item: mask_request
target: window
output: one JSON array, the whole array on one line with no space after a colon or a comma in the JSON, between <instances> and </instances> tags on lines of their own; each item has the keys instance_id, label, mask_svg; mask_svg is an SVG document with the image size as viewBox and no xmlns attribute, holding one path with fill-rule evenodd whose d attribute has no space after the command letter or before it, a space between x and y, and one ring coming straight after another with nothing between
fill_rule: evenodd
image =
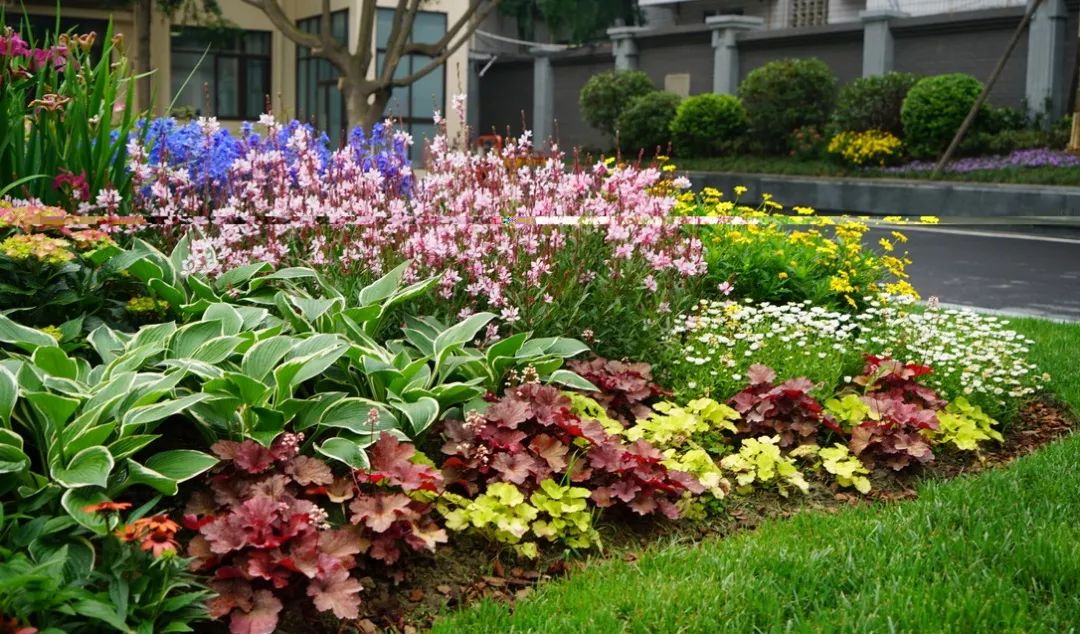
<instances>
[{"instance_id":1,"label":"window","mask_svg":"<svg viewBox=\"0 0 1080 634\"><path fill-rule=\"evenodd\" d=\"M171 84L174 107L189 108L197 115L211 114L223 119L257 119L265 110L267 96L271 93L271 34L267 31L219 31L199 28L183 27L171 35Z\"/></svg>"},{"instance_id":2,"label":"window","mask_svg":"<svg viewBox=\"0 0 1080 634\"><path fill-rule=\"evenodd\" d=\"M408 86L395 88L387 107L387 115L399 120L403 128L413 136L412 160L417 161L422 157L425 141L434 138L436 129L432 112L436 109L445 112L445 64ZM416 15L410 41L425 43L435 43L445 35L447 28L447 16L443 13L422 11ZM381 73L385 52L392 28L394 9L379 9L377 13L377 72ZM394 74L398 78L406 77L430 64L431 58L420 55L410 55L402 58Z\"/></svg>"},{"instance_id":3,"label":"window","mask_svg":"<svg viewBox=\"0 0 1080 634\"><path fill-rule=\"evenodd\" d=\"M310 48L297 46L297 113L299 119L310 121L328 134L333 148L339 146L347 127L347 120L344 99L337 84L340 73L332 63L325 59L314 56ZM333 37L341 43L347 43L348 33L348 10L340 10L331 14L331 29ZM297 27L308 33L318 33L321 16L298 20Z\"/></svg>"},{"instance_id":4,"label":"window","mask_svg":"<svg viewBox=\"0 0 1080 634\"><path fill-rule=\"evenodd\" d=\"M797 27L823 25L828 22L828 0L793 0L791 5L792 9L791 20L791 27Z\"/></svg>"},{"instance_id":5,"label":"window","mask_svg":"<svg viewBox=\"0 0 1080 634\"><path fill-rule=\"evenodd\" d=\"M25 40L40 46L47 40L51 40L58 24L55 15L24 15L16 10L4 14L4 23L22 34ZM72 33L79 35L95 32L97 37L91 51L91 59L98 60L103 50L105 37L108 30L108 21L84 18L72 18L64 16L59 19L59 33Z\"/></svg>"}]
</instances>

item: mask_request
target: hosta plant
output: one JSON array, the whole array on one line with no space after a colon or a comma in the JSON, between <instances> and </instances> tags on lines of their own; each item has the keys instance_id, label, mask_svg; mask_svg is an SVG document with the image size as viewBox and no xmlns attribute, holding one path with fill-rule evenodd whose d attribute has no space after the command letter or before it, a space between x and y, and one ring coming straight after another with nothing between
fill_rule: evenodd
<instances>
[{"instance_id":1,"label":"hosta plant","mask_svg":"<svg viewBox=\"0 0 1080 634\"><path fill-rule=\"evenodd\" d=\"M736 482L736 491L742 494L748 493L760 486L774 486L782 495L787 496L792 487L806 494L809 490L809 485L795 464L794 460L781 454L779 437L775 435L744 439L738 452L724 457L721 461L721 466L734 475Z\"/></svg>"}]
</instances>

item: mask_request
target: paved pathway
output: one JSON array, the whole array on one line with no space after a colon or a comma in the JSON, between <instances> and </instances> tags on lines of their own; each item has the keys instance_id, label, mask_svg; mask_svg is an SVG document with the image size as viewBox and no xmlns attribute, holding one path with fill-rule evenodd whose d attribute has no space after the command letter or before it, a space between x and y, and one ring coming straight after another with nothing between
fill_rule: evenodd
<instances>
[{"instance_id":1,"label":"paved pathway","mask_svg":"<svg viewBox=\"0 0 1080 634\"><path fill-rule=\"evenodd\" d=\"M1010 231L904 227L910 241L905 246L914 262L909 268L912 282L924 297L937 296L942 303L958 304L1006 312L1080 321L1080 231L1073 229L1024 229ZM875 243L880 232L875 230L870 233Z\"/></svg>"}]
</instances>

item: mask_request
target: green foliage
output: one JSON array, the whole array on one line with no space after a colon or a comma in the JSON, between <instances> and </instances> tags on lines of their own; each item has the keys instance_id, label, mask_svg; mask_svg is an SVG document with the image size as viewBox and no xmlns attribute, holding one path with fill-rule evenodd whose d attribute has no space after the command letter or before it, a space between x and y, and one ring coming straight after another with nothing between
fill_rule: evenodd
<instances>
[{"instance_id":1,"label":"green foliage","mask_svg":"<svg viewBox=\"0 0 1080 634\"><path fill-rule=\"evenodd\" d=\"M830 415L843 427L848 430L871 418L871 409L858 394L846 393L837 398L831 398L824 403L826 412Z\"/></svg>"},{"instance_id":2,"label":"green foliage","mask_svg":"<svg viewBox=\"0 0 1080 634\"><path fill-rule=\"evenodd\" d=\"M634 98L629 105L618 117L617 124L620 149L634 152L643 151L648 155L657 151L661 154L665 154L672 139L670 129L681 100L680 96L664 91L654 91Z\"/></svg>"},{"instance_id":3,"label":"green foliage","mask_svg":"<svg viewBox=\"0 0 1080 634\"><path fill-rule=\"evenodd\" d=\"M171 553L159 556L140 550L136 544L122 543L112 535L97 536L79 525L69 517L51 515L44 509L28 505L23 511L11 512L15 505L1 504L0 509L0 615L44 632L95 632L108 631L143 634L192 631L190 626L209 617L202 603L210 596L187 570L188 561ZM130 516L133 521L152 506L152 502ZM108 525L116 527L114 516Z\"/></svg>"},{"instance_id":4,"label":"green foliage","mask_svg":"<svg viewBox=\"0 0 1080 634\"><path fill-rule=\"evenodd\" d=\"M586 42L606 38L606 30L621 19L628 24L636 23L636 3L631 0L594 0L585 4L574 0L503 0L499 6L499 12L516 18L519 36L523 39L532 41L536 39L536 25L542 22L547 26L555 40L576 43Z\"/></svg>"},{"instance_id":5,"label":"green foliage","mask_svg":"<svg viewBox=\"0 0 1080 634\"><path fill-rule=\"evenodd\" d=\"M619 117L635 98L656 91L651 81L643 71L609 71L592 76L584 85L580 93L579 102L583 118L591 126L611 136L615 135Z\"/></svg>"},{"instance_id":6,"label":"green foliage","mask_svg":"<svg viewBox=\"0 0 1080 634\"><path fill-rule=\"evenodd\" d=\"M864 494L869 493L871 489L871 483L868 476L870 472L856 456L852 455L848 447L839 442L830 447L820 448L816 445L803 445L790 452L790 456L820 460L820 466L827 472L833 475L837 484L842 487L852 487Z\"/></svg>"},{"instance_id":7,"label":"green foliage","mask_svg":"<svg viewBox=\"0 0 1080 634\"><path fill-rule=\"evenodd\" d=\"M101 49L91 54L89 40L64 37L67 45L61 52L56 34L50 35L48 40L33 42L37 47L57 51L46 64L35 64L27 57L8 54L0 57L0 140L0 180L6 185L28 178L32 179L14 188L11 194L25 198L35 197L48 204L72 204L66 194L53 186L53 179L65 173L84 176L90 197L108 186L124 195L129 194L131 177L125 160L127 140L139 116L134 105L134 79L126 59L113 43L112 25L101 36ZM24 32L25 40L32 40L33 36Z\"/></svg>"},{"instance_id":8,"label":"green foliage","mask_svg":"<svg viewBox=\"0 0 1080 634\"><path fill-rule=\"evenodd\" d=\"M901 107L908 92L919 78L912 73L896 72L889 72L885 74L859 78L843 86L837 99L836 109L832 116L832 124L842 131L855 131L882 130L901 138L903 134L903 125L901 119Z\"/></svg>"},{"instance_id":9,"label":"green foliage","mask_svg":"<svg viewBox=\"0 0 1080 634\"><path fill-rule=\"evenodd\" d=\"M951 443L958 449L964 451L976 451L980 442L989 440L1004 441L1003 437L994 427L998 423L982 411L980 407L970 404L966 398L958 397L949 403L944 410L937 413L938 430L931 435L935 443Z\"/></svg>"},{"instance_id":10,"label":"green foliage","mask_svg":"<svg viewBox=\"0 0 1080 634\"><path fill-rule=\"evenodd\" d=\"M751 140L765 151L773 153L784 153L788 151L791 134L802 126L815 126L821 129L827 123L836 99L836 79L827 65L818 58L803 59L784 59L771 62L750 72L740 85L738 92L749 118Z\"/></svg>"},{"instance_id":11,"label":"green foliage","mask_svg":"<svg viewBox=\"0 0 1080 634\"><path fill-rule=\"evenodd\" d=\"M911 88L903 102L901 113L905 140L912 155L918 158L935 158L945 150L982 90L982 83L973 76L961 73L954 73L922 78Z\"/></svg>"},{"instance_id":12,"label":"green foliage","mask_svg":"<svg viewBox=\"0 0 1080 634\"><path fill-rule=\"evenodd\" d=\"M451 494L445 494L439 503L439 508L446 518L447 529L458 531L475 529L502 543L512 545L517 553L527 558L536 558L538 554L537 538L575 548L589 548L600 543L599 535L592 525L592 516L587 505L590 492L584 488L561 485L550 479L545 479L527 501L525 495L512 483L498 482L489 485L486 492L472 500Z\"/></svg>"},{"instance_id":13,"label":"green foliage","mask_svg":"<svg viewBox=\"0 0 1080 634\"><path fill-rule=\"evenodd\" d=\"M734 422L739 418L738 413L727 405L708 398L700 398L689 401L683 408L672 402L661 402L653 406L655 413L625 430L625 436L632 441L643 439L661 449L676 445L687 439L692 439L714 447L723 445L721 434L726 431L734 433L736 429Z\"/></svg>"},{"instance_id":14,"label":"green foliage","mask_svg":"<svg viewBox=\"0 0 1080 634\"><path fill-rule=\"evenodd\" d=\"M742 494L750 493L756 485L775 485L782 496L787 496L791 486L807 494L809 486L792 459L781 455L778 436L757 438L744 439L738 452L724 457L721 461L721 466L735 475L737 487L736 491Z\"/></svg>"},{"instance_id":15,"label":"green foliage","mask_svg":"<svg viewBox=\"0 0 1080 634\"><path fill-rule=\"evenodd\" d=\"M688 98L679 105L674 119L671 123L671 131L676 151L681 156L709 156L730 153L745 132L748 120L747 113L738 97L730 95L702 94Z\"/></svg>"}]
</instances>

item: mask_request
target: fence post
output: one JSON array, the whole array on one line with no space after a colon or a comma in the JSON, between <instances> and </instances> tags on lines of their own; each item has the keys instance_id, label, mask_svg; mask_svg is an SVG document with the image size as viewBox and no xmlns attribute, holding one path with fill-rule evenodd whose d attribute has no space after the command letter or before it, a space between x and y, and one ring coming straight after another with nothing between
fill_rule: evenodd
<instances>
[{"instance_id":1,"label":"fence post","mask_svg":"<svg viewBox=\"0 0 1080 634\"><path fill-rule=\"evenodd\" d=\"M1025 99L1029 115L1033 117L1044 115L1043 124L1047 126L1052 125L1053 119L1064 114L1068 78L1065 72L1065 50L1067 39L1068 10L1063 0L1044 0L1034 13L1029 27Z\"/></svg>"},{"instance_id":2,"label":"fence post","mask_svg":"<svg viewBox=\"0 0 1080 634\"><path fill-rule=\"evenodd\" d=\"M731 15L719 15L706 18L706 23L712 30L712 45L714 49L713 92L719 94L736 94L740 79L738 48L736 36L740 32L759 29L764 27L764 20L758 17Z\"/></svg>"},{"instance_id":3,"label":"fence post","mask_svg":"<svg viewBox=\"0 0 1080 634\"><path fill-rule=\"evenodd\" d=\"M906 16L906 13L890 10L868 10L859 12L859 17L864 26L862 76L866 77L884 74L894 69L894 42L890 24L893 19Z\"/></svg>"},{"instance_id":4,"label":"fence post","mask_svg":"<svg viewBox=\"0 0 1080 634\"><path fill-rule=\"evenodd\" d=\"M646 29L642 27L632 26L609 27L607 33L612 42L612 53L615 60L615 71L621 71L636 70L638 66L638 50L635 40L635 36Z\"/></svg>"}]
</instances>

